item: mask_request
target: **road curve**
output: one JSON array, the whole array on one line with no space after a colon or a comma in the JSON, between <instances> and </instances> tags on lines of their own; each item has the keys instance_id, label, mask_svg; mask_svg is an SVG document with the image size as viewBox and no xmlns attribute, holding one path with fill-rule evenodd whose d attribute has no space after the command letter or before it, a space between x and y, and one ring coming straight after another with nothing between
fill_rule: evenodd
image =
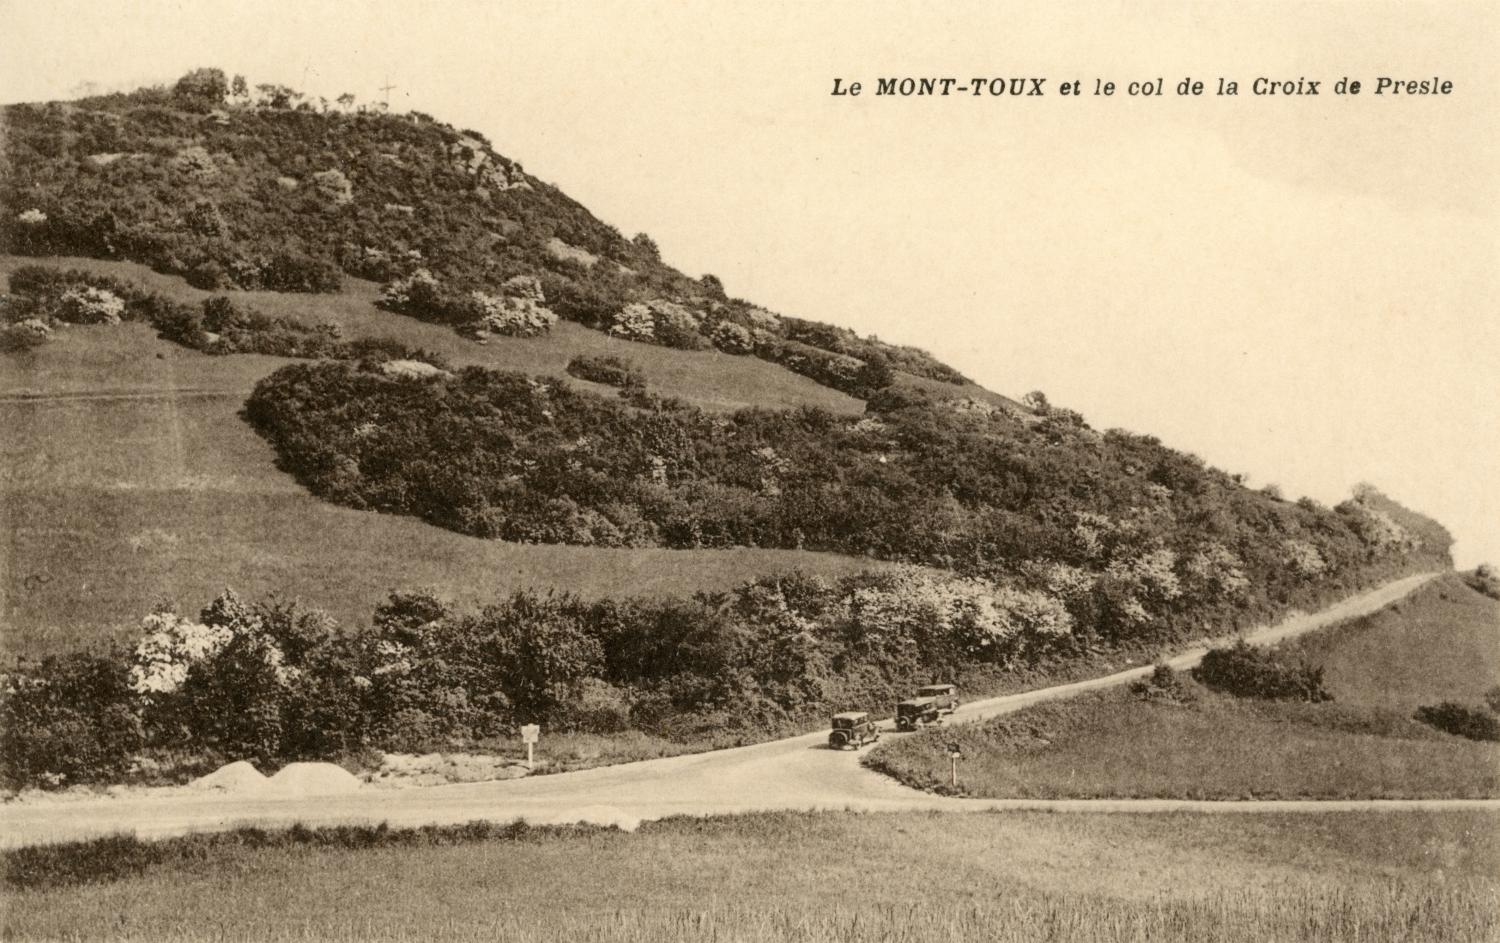
<instances>
[{"instance_id":1,"label":"road curve","mask_svg":"<svg viewBox=\"0 0 1500 943\"><path fill-rule=\"evenodd\" d=\"M510 781L398 789L367 788L337 795L278 797L188 793L178 790L116 798L7 803L0 811L0 847L70 840L118 832L155 837L248 824L266 826L386 821L395 826L456 823L474 820L549 822L658 818L679 814L702 815L778 809L936 810L949 811L1034 810L1108 812L1210 811L1249 812L1483 808L1500 811L1500 800L1301 800L1203 801L1156 799L1069 800L944 798L913 790L860 766L858 752L828 750L824 731L783 740L724 750ZM1375 611L1411 593L1437 574L1422 574L1392 582L1312 615L1298 615L1245 636L1254 643L1267 644ZM1152 670L1147 666L1095 679L970 703L959 709L956 720L971 721L1013 711L1035 703L1126 683ZM1196 665L1208 646L1201 645L1170 660L1175 668Z\"/></svg>"}]
</instances>

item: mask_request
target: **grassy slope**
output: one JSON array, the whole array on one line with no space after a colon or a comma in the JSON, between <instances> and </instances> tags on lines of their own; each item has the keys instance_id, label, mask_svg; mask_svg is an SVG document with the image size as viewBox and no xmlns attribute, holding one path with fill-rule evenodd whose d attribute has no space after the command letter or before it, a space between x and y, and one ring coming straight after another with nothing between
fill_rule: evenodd
<instances>
[{"instance_id":1,"label":"grassy slope","mask_svg":"<svg viewBox=\"0 0 1500 943\"><path fill-rule=\"evenodd\" d=\"M154 601L167 597L192 610L229 585L251 597L277 590L328 610L344 624L358 624L391 589L429 585L461 601L487 600L519 588L560 589L590 595L680 594L726 588L760 573L802 568L835 576L878 565L866 560L809 552L743 549L721 551L619 550L506 544L469 538L407 519L337 508L311 497L275 468L270 450L236 415L254 381L287 361L257 356L211 357L161 341L142 325L68 328L37 352L6 357L0 379L0 606L0 650L36 655L127 633ZM727 405L812 403L838 409L859 409L861 403L763 362L629 345L654 379L663 376ZM255 302L270 313L344 320L352 334L407 332L409 342L453 349L516 368L561 370L572 350L620 342L567 324L543 355L518 353L501 341L479 348L440 328L378 311L359 299L262 294ZM193 294L181 281L132 265L66 260L151 281L154 287Z\"/></svg>"},{"instance_id":2,"label":"grassy slope","mask_svg":"<svg viewBox=\"0 0 1500 943\"><path fill-rule=\"evenodd\" d=\"M109 884L8 894L6 938L261 939L912 939L1150 939L1154 940L1345 939L1487 939L1494 928L1500 830L1492 813L1380 813L1320 815L821 815L790 813L649 823L634 835L610 831L565 832L450 847L233 850Z\"/></svg>"},{"instance_id":3,"label":"grassy slope","mask_svg":"<svg viewBox=\"0 0 1500 943\"><path fill-rule=\"evenodd\" d=\"M882 748L877 763L910 784L944 788L950 772L945 744L954 739L965 744L961 791L980 796L1115 796L1256 797L1443 796L1500 796L1500 745L1473 742L1442 734L1409 718L1413 707L1453 698L1477 703L1480 692L1500 682L1500 604L1475 593L1451 575L1392 609L1300 643L1313 661L1327 665L1334 703L1317 705L1256 702L1219 695L1196 687L1200 699L1190 706L1143 702L1122 689L1041 706L983 724L909 738Z\"/></svg>"},{"instance_id":4,"label":"grassy slope","mask_svg":"<svg viewBox=\"0 0 1500 943\"><path fill-rule=\"evenodd\" d=\"M864 402L756 358L731 356L714 351L690 352L621 340L568 322L559 322L549 335L535 338L496 338L483 345L463 339L450 329L376 309L379 288L371 283L347 278L345 292L334 296L264 292L224 292L263 314L312 324L330 322L340 325L349 337L389 337L442 354L456 365L476 365L561 377L574 384L612 395L613 390L567 376L564 368L573 355L609 353L631 358L641 366L652 391L684 399L708 409L735 409L750 405L781 409L809 405L844 414L861 414ZM0 276L28 263L73 268L128 279L184 303L195 304L214 294L190 287L179 277L157 273L140 264L71 257L42 260L0 255ZM36 355L38 366L4 382L8 388L33 388L43 379L34 372L48 370L50 349L45 347ZM227 368L232 374L242 370L258 379L281 363L274 358L254 358L264 365L257 368L237 364ZM48 383L43 389L54 393L58 388ZM218 362L237 358L202 358Z\"/></svg>"}]
</instances>

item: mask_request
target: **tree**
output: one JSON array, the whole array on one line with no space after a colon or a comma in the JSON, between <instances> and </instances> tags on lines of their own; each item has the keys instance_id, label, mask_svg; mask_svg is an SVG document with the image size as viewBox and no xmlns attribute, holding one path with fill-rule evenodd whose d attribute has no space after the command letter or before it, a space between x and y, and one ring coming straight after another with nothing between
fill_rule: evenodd
<instances>
[{"instance_id":1,"label":"tree","mask_svg":"<svg viewBox=\"0 0 1500 943\"><path fill-rule=\"evenodd\" d=\"M236 74L233 78L231 85L231 94L237 99L243 99L248 98L249 94L248 84L245 78L242 74Z\"/></svg>"},{"instance_id":2,"label":"tree","mask_svg":"<svg viewBox=\"0 0 1500 943\"><path fill-rule=\"evenodd\" d=\"M256 86L257 91L261 93L261 104L272 109L282 110L291 108L294 101L298 100L302 97L300 93L284 85L264 83Z\"/></svg>"},{"instance_id":3,"label":"tree","mask_svg":"<svg viewBox=\"0 0 1500 943\"><path fill-rule=\"evenodd\" d=\"M228 83L222 70L215 68L198 68L181 77L176 83L173 91L176 96L215 105L223 103L229 87Z\"/></svg>"},{"instance_id":4,"label":"tree","mask_svg":"<svg viewBox=\"0 0 1500 943\"><path fill-rule=\"evenodd\" d=\"M654 260L660 260L660 251L658 246L654 239L644 232L640 232L633 237L632 242L636 247L644 251L648 256Z\"/></svg>"},{"instance_id":5,"label":"tree","mask_svg":"<svg viewBox=\"0 0 1500 943\"><path fill-rule=\"evenodd\" d=\"M1024 406L1036 413L1045 415L1051 411L1051 405L1045 393L1040 390L1035 390L1026 394L1021 401Z\"/></svg>"},{"instance_id":6,"label":"tree","mask_svg":"<svg viewBox=\"0 0 1500 943\"><path fill-rule=\"evenodd\" d=\"M355 96L351 93L346 92L338 96L337 102L345 112L349 111L355 101Z\"/></svg>"}]
</instances>

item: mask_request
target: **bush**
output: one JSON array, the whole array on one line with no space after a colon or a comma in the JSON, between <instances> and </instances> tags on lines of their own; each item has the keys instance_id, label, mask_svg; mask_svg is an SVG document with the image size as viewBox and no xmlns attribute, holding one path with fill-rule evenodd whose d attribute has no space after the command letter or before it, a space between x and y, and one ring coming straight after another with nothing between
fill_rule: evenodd
<instances>
[{"instance_id":1,"label":"bush","mask_svg":"<svg viewBox=\"0 0 1500 943\"><path fill-rule=\"evenodd\" d=\"M617 387L645 387L645 376L632 361L612 355L580 355L572 358L567 365L566 370L570 375L589 381Z\"/></svg>"},{"instance_id":2,"label":"bush","mask_svg":"<svg viewBox=\"0 0 1500 943\"><path fill-rule=\"evenodd\" d=\"M1414 714L1415 719L1445 732L1472 740L1493 742L1500 741L1500 720L1489 710L1473 708L1454 702L1444 702L1437 705L1420 707Z\"/></svg>"},{"instance_id":3,"label":"bush","mask_svg":"<svg viewBox=\"0 0 1500 943\"><path fill-rule=\"evenodd\" d=\"M1149 677L1132 682L1129 688L1132 694L1143 700L1173 703L1186 703L1194 700L1194 692L1170 666L1164 663L1157 663Z\"/></svg>"},{"instance_id":4,"label":"bush","mask_svg":"<svg viewBox=\"0 0 1500 943\"><path fill-rule=\"evenodd\" d=\"M120 656L71 655L49 657L34 665L24 665L0 678L0 777L10 789L31 785L58 787L77 783L116 779L126 771L132 753L141 746L143 734L125 659Z\"/></svg>"},{"instance_id":5,"label":"bush","mask_svg":"<svg viewBox=\"0 0 1500 943\"><path fill-rule=\"evenodd\" d=\"M1463 579L1470 587L1483 594L1495 599L1500 599L1500 574L1493 565L1486 563L1480 563L1472 573L1464 574Z\"/></svg>"},{"instance_id":6,"label":"bush","mask_svg":"<svg viewBox=\"0 0 1500 943\"><path fill-rule=\"evenodd\" d=\"M32 350L45 344L49 338L50 330L42 321L29 320L0 327L0 352L9 353L20 353Z\"/></svg>"},{"instance_id":7,"label":"bush","mask_svg":"<svg viewBox=\"0 0 1500 943\"><path fill-rule=\"evenodd\" d=\"M1305 664L1287 665L1273 652L1253 647L1241 640L1232 647L1213 649L1206 653L1194 674L1196 680L1211 688L1237 696L1276 700L1329 701L1333 697L1323 688L1323 668Z\"/></svg>"}]
</instances>

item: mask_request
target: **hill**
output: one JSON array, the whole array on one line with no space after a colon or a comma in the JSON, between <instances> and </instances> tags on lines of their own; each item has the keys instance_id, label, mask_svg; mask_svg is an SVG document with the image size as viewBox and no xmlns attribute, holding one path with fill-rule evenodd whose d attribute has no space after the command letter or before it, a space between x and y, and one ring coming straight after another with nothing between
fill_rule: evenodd
<instances>
[{"instance_id":1,"label":"hill","mask_svg":"<svg viewBox=\"0 0 1500 943\"><path fill-rule=\"evenodd\" d=\"M5 615L8 646L59 657L19 666L6 701L8 781L121 776L138 750L192 763L219 754L268 760L484 742L528 721L587 734L645 733L695 745L815 726L833 709L882 706L920 680L960 680L974 690L1069 672L1105 652L1143 652L1326 602L1386 578L1449 563L1446 530L1369 488L1334 508L1284 500L1143 434L1095 428L1037 392L1020 404L976 386L923 352L766 310L664 264L646 235L628 239L470 133L421 115L314 106L279 86L249 90L203 69L168 89L3 109L0 248L7 251L0 412L7 424ZM77 643L134 632L132 650L62 655Z\"/></svg>"},{"instance_id":2,"label":"hill","mask_svg":"<svg viewBox=\"0 0 1500 943\"><path fill-rule=\"evenodd\" d=\"M258 597L273 592L310 601L350 627L361 624L389 592L426 586L454 600L475 603L523 589L577 592L589 598L640 594L676 596L727 589L751 575L801 570L839 576L869 567L869 561L812 552L729 548L711 552L525 546L464 537L413 521L334 508L309 495L275 467L273 452L237 417L251 388L288 358L248 355L215 357L168 343L143 325L73 326L45 346L23 355L5 355L0 378L0 516L5 534L0 582L0 651L37 656L135 636L141 616L160 600L206 601L229 585ZM747 397L753 389L795 398L799 389L842 396L806 381L738 386L733 376L691 387L696 370L686 369L675 375L695 392ZM256 301L348 306L350 320L392 318L372 309L362 313L356 299L265 294ZM428 331L466 343L429 325L410 322L420 343ZM714 356L652 349L663 360ZM138 266L110 263L113 273L139 275ZM467 344L479 354L498 349Z\"/></svg>"},{"instance_id":3,"label":"hill","mask_svg":"<svg viewBox=\"0 0 1500 943\"><path fill-rule=\"evenodd\" d=\"M453 128L419 113L397 116L369 110L315 109L292 90L263 85L259 95L238 94L217 70L199 70L170 89L150 89L65 103L7 106L3 112L5 170L0 202L15 209L0 219L0 252L136 260L207 289L337 292L347 275L391 284L387 307L467 331L515 333L516 295L536 289L546 314L640 342L690 350L712 349L768 360L848 393L868 392L889 384L897 372L967 387L965 378L920 350L889 345L830 325L777 315L729 295L711 274L693 280L663 263L648 235L627 239L565 195L494 151L482 134Z\"/></svg>"}]
</instances>

